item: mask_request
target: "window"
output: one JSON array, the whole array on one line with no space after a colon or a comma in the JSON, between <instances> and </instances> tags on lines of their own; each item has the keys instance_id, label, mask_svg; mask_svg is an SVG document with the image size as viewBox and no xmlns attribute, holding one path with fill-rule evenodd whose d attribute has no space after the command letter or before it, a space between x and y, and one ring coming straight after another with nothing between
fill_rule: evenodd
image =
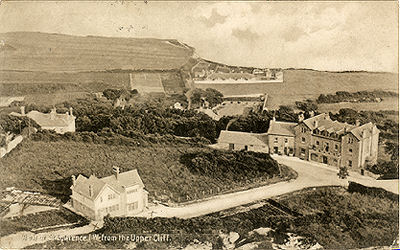
<instances>
[{"instance_id":1,"label":"window","mask_svg":"<svg viewBox=\"0 0 400 250\"><path fill-rule=\"evenodd\" d=\"M317 146L320 145L319 141L316 141L316 144Z\"/></svg>"},{"instance_id":2,"label":"window","mask_svg":"<svg viewBox=\"0 0 400 250\"><path fill-rule=\"evenodd\" d=\"M284 142L287 143L288 143L288 139L286 138L284 138Z\"/></svg>"},{"instance_id":3,"label":"window","mask_svg":"<svg viewBox=\"0 0 400 250\"><path fill-rule=\"evenodd\" d=\"M348 162L348 166L351 167L352 167L352 161L350 159Z\"/></svg>"},{"instance_id":4,"label":"window","mask_svg":"<svg viewBox=\"0 0 400 250\"><path fill-rule=\"evenodd\" d=\"M347 149L349 150L349 153L352 153L353 152L352 148Z\"/></svg>"},{"instance_id":5,"label":"window","mask_svg":"<svg viewBox=\"0 0 400 250\"><path fill-rule=\"evenodd\" d=\"M307 132L306 128L302 127L301 130L302 133L306 133Z\"/></svg>"},{"instance_id":6,"label":"window","mask_svg":"<svg viewBox=\"0 0 400 250\"><path fill-rule=\"evenodd\" d=\"M348 143L351 143L349 144L353 143L353 138L349 137L348 139Z\"/></svg>"},{"instance_id":7,"label":"window","mask_svg":"<svg viewBox=\"0 0 400 250\"><path fill-rule=\"evenodd\" d=\"M305 143L306 139L305 141L305 137L302 137L301 140L302 143Z\"/></svg>"},{"instance_id":8,"label":"window","mask_svg":"<svg viewBox=\"0 0 400 250\"><path fill-rule=\"evenodd\" d=\"M329 143L325 143L324 147L326 152L330 151L329 150Z\"/></svg>"},{"instance_id":9,"label":"window","mask_svg":"<svg viewBox=\"0 0 400 250\"><path fill-rule=\"evenodd\" d=\"M116 197L115 193L111 194L108 195L108 200L115 199Z\"/></svg>"},{"instance_id":10,"label":"window","mask_svg":"<svg viewBox=\"0 0 400 250\"><path fill-rule=\"evenodd\" d=\"M278 137L275 137L274 139L274 143L278 143Z\"/></svg>"},{"instance_id":11,"label":"window","mask_svg":"<svg viewBox=\"0 0 400 250\"><path fill-rule=\"evenodd\" d=\"M338 151L339 147L336 143L335 146L335 151Z\"/></svg>"},{"instance_id":12,"label":"window","mask_svg":"<svg viewBox=\"0 0 400 250\"><path fill-rule=\"evenodd\" d=\"M246 144L244 147L245 152L246 151L248 151L248 146Z\"/></svg>"},{"instance_id":13,"label":"window","mask_svg":"<svg viewBox=\"0 0 400 250\"><path fill-rule=\"evenodd\" d=\"M304 156L306 151L304 150L306 149L302 148L300 150L300 154Z\"/></svg>"},{"instance_id":14,"label":"window","mask_svg":"<svg viewBox=\"0 0 400 250\"><path fill-rule=\"evenodd\" d=\"M134 189L127 191L127 194L135 193L139 190L137 189Z\"/></svg>"},{"instance_id":15,"label":"window","mask_svg":"<svg viewBox=\"0 0 400 250\"><path fill-rule=\"evenodd\" d=\"M138 207L138 202L133 202L135 203L128 204L128 209L129 211L136 210Z\"/></svg>"}]
</instances>

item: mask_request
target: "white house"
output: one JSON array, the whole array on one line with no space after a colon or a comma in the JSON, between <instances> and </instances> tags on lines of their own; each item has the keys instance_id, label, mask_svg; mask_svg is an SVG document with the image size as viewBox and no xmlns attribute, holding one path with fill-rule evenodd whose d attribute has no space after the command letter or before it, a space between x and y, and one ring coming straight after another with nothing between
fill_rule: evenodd
<instances>
[{"instance_id":1,"label":"white house","mask_svg":"<svg viewBox=\"0 0 400 250\"><path fill-rule=\"evenodd\" d=\"M100 220L105 216L109 214L111 216L128 216L137 214L143 211L148 205L148 192L144 189L144 185L136 169L122 173L120 173L119 167L113 167L114 175L102 178L97 178L96 176L92 175L88 178L82 175L80 175L76 178L72 175L73 183L71 187L72 193L71 198L72 206L76 211L81 213L91 219Z\"/></svg>"},{"instance_id":2,"label":"white house","mask_svg":"<svg viewBox=\"0 0 400 250\"><path fill-rule=\"evenodd\" d=\"M269 149L266 140L266 134L260 134L244 132L232 131L222 130L218 139L218 147L222 149L231 150L240 150L260 152L268 153Z\"/></svg>"},{"instance_id":3,"label":"white house","mask_svg":"<svg viewBox=\"0 0 400 250\"><path fill-rule=\"evenodd\" d=\"M52 130L58 133L63 134L67 132L75 132L75 121L76 117L72 113L72 108L64 114L59 114L56 112L56 108L53 108L50 113L46 114L35 110L29 112L29 113L25 114L25 107L21 106L21 113L11 112L10 115L19 116L26 116L33 120L43 129L48 130Z\"/></svg>"}]
</instances>

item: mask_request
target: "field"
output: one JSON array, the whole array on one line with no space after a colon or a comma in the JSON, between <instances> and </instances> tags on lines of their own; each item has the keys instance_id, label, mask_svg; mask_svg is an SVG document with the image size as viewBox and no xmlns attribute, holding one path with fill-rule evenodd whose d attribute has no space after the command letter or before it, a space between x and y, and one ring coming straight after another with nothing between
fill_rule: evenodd
<instances>
[{"instance_id":1,"label":"field","mask_svg":"<svg viewBox=\"0 0 400 250\"><path fill-rule=\"evenodd\" d=\"M173 40L152 39L146 38L141 39L137 38L117 38L88 36L84 37L76 36L31 32L15 32L0 34L0 40L3 40L5 44L4 49L0 53L0 70L39 71L55 72L66 71L100 71L118 69L136 70L147 69L158 69L162 70L171 69L178 69L187 62L193 53L193 49L183 45Z\"/></svg>"},{"instance_id":2,"label":"field","mask_svg":"<svg viewBox=\"0 0 400 250\"><path fill-rule=\"evenodd\" d=\"M179 161L183 154L211 150L203 147L190 146L186 144L180 145L157 144L146 146L137 147L117 145L110 145L68 141L47 142L39 141L31 141L27 139L5 157L0 160L0 189L13 186L23 190L35 190L56 196L65 201L70 193L71 175L83 174L87 176L94 174L99 177L111 175L113 165L119 166L122 172L137 168L151 199L157 199L163 201L181 202L212 195L218 192L229 192L235 190L269 184L279 181L279 177L271 178L267 175L259 178L251 179L243 176L241 180L228 180L222 181L216 178L194 173ZM213 194L209 193L213 189Z\"/></svg>"},{"instance_id":3,"label":"field","mask_svg":"<svg viewBox=\"0 0 400 250\"><path fill-rule=\"evenodd\" d=\"M385 99L381 102L369 102L371 103L366 102L354 103L349 102L335 103L324 103L318 104L318 111L321 112L329 112L336 113L341 109L348 108L360 111L362 110L365 111L371 111L392 110L399 111L399 102L398 98L383 98Z\"/></svg>"},{"instance_id":4,"label":"field","mask_svg":"<svg viewBox=\"0 0 400 250\"><path fill-rule=\"evenodd\" d=\"M361 72L344 73L324 72L309 70L284 70L284 83L256 84L237 85L227 84L204 84L195 86L202 88L215 88L225 95L246 95L262 93L269 93L268 108L274 109L282 105L292 105L296 101L301 101L308 98L315 99L321 94L335 93L337 91L343 91L354 92L358 91L379 89L398 92L398 75L393 73L383 73Z\"/></svg>"}]
</instances>

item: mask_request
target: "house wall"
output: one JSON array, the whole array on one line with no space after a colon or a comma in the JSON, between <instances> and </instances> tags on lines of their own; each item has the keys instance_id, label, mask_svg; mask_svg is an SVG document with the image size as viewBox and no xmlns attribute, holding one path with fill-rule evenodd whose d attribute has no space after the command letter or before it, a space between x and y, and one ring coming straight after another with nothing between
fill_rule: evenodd
<instances>
[{"instance_id":1,"label":"house wall","mask_svg":"<svg viewBox=\"0 0 400 250\"><path fill-rule=\"evenodd\" d=\"M312 136L311 132L313 132L304 124L302 123L294 127L295 133L295 156L296 156L301 159L305 160L309 160L309 145L311 145ZM301 153L301 149L304 149L305 153ZM304 142L303 143L302 138L306 138ZM304 131L306 132L302 132L302 129L306 130Z\"/></svg>"},{"instance_id":2,"label":"house wall","mask_svg":"<svg viewBox=\"0 0 400 250\"><path fill-rule=\"evenodd\" d=\"M327 164L330 165L340 167L341 143L339 140L331 138L313 134L309 146L309 157L308 155L309 160Z\"/></svg>"},{"instance_id":3,"label":"house wall","mask_svg":"<svg viewBox=\"0 0 400 250\"><path fill-rule=\"evenodd\" d=\"M144 210L144 209L147 205L147 199L144 198L147 197L147 193L145 193L145 190L137 185L136 186L130 187L126 189L126 213L129 215L136 214ZM136 210L131 208L136 207Z\"/></svg>"},{"instance_id":4,"label":"house wall","mask_svg":"<svg viewBox=\"0 0 400 250\"><path fill-rule=\"evenodd\" d=\"M72 205L75 210L81 213L91 219L96 219L95 208L93 200L90 199L73 190L72 191L71 199L72 201Z\"/></svg>"},{"instance_id":5,"label":"house wall","mask_svg":"<svg viewBox=\"0 0 400 250\"><path fill-rule=\"evenodd\" d=\"M371 164L375 164L377 163L378 155L378 149L379 137L379 133L376 128L373 130L374 134L372 135L371 142L371 147L370 158L370 162Z\"/></svg>"},{"instance_id":6,"label":"house wall","mask_svg":"<svg viewBox=\"0 0 400 250\"><path fill-rule=\"evenodd\" d=\"M268 147L265 143L265 145L254 145L250 144L234 143L218 142L218 144L221 149L230 150L230 144L234 145L234 149L232 149L236 151L245 150L246 145L248 151L261 152L268 153L269 151Z\"/></svg>"},{"instance_id":7,"label":"house wall","mask_svg":"<svg viewBox=\"0 0 400 250\"><path fill-rule=\"evenodd\" d=\"M349 133L348 134L342 137L342 149L341 153L342 157L341 166L345 166L349 168L349 169L358 170L361 166L361 143L353 134ZM349 165L349 161L352 161L352 166L350 167ZM349 143L349 139L351 139L353 143ZM350 147L352 150L352 152L349 151Z\"/></svg>"},{"instance_id":8,"label":"house wall","mask_svg":"<svg viewBox=\"0 0 400 250\"><path fill-rule=\"evenodd\" d=\"M270 153L276 153L276 148L277 148L279 154L286 155L284 154L289 155L289 154L294 155L295 147L295 139L293 136L289 136L277 135L269 134L268 137L268 145L270 149ZM286 154L285 152L285 148L287 149ZM287 142L284 141L286 140Z\"/></svg>"},{"instance_id":9,"label":"house wall","mask_svg":"<svg viewBox=\"0 0 400 250\"><path fill-rule=\"evenodd\" d=\"M110 214L110 216L116 216L123 215L124 213L123 206L121 200L121 195L109 187L107 185L101 192L95 201L95 206L96 216L97 218L101 218L107 215L108 214ZM109 199L109 196L112 196L113 194L115 198ZM115 209L116 206L118 206L118 209Z\"/></svg>"}]
</instances>

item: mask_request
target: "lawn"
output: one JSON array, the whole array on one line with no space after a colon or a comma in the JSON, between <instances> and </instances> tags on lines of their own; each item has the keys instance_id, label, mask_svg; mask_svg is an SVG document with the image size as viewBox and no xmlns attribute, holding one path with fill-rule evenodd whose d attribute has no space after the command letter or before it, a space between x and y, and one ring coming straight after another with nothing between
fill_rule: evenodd
<instances>
[{"instance_id":1,"label":"lawn","mask_svg":"<svg viewBox=\"0 0 400 250\"><path fill-rule=\"evenodd\" d=\"M324 103L318 104L318 111L321 112L326 112L326 113L330 112L335 113L339 112L340 109L348 108L360 111L362 110L369 111L392 110L399 111L399 102L398 98L390 98L386 97L382 102L372 102L368 103L368 102L353 103L349 102L335 103Z\"/></svg>"},{"instance_id":2,"label":"lawn","mask_svg":"<svg viewBox=\"0 0 400 250\"><path fill-rule=\"evenodd\" d=\"M151 144L147 146L131 147L133 146L96 144L70 141L61 141L49 142L25 140L14 150L0 161L1 166L0 171L0 188L14 186L21 189L35 190L57 196L66 202L70 193L71 175L83 174L87 176L94 174L99 177L111 175L113 165L120 167L122 171L137 169L150 195L150 200L155 199L163 201L182 202L214 195L218 192L223 193L246 188L269 184L281 180L278 176L273 178L268 174L260 175L253 179L244 175L241 179L229 179L222 181L218 178L195 173L179 161L183 154L201 152L211 152L210 148L199 146L191 146L187 144L176 145L172 144ZM289 169L283 167L283 175L294 175Z\"/></svg>"}]
</instances>

